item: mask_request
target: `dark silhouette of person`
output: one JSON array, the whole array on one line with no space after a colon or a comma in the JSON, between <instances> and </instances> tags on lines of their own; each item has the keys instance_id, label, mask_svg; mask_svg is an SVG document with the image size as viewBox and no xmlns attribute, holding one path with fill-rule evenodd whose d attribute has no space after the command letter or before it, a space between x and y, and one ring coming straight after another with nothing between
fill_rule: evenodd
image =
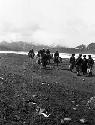
<instances>
[{"instance_id":1,"label":"dark silhouette of person","mask_svg":"<svg viewBox=\"0 0 95 125\"><path fill-rule=\"evenodd\" d=\"M92 59L91 55L88 55L87 66L88 69L87 73L88 71L88 76L92 76L92 69L94 64L94 60Z\"/></svg>"},{"instance_id":2,"label":"dark silhouette of person","mask_svg":"<svg viewBox=\"0 0 95 125\"><path fill-rule=\"evenodd\" d=\"M83 75L86 75L87 73L87 64L88 60L86 59L86 55L83 55L82 65L82 69Z\"/></svg>"},{"instance_id":3,"label":"dark silhouette of person","mask_svg":"<svg viewBox=\"0 0 95 125\"><path fill-rule=\"evenodd\" d=\"M42 52L42 57L45 52L45 49L43 47Z\"/></svg>"},{"instance_id":4,"label":"dark silhouette of person","mask_svg":"<svg viewBox=\"0 0 95 125\"><path fill-rule=\"evenodd\" d=\"M46 68L47 62L47 57L46 52L43 52L42 59L42 64L44 68Z\"/></svg>"},{"instance_id":5,"label":"dark silhouette of person","mask_svg":"<svg viewBox=\"0 0 95 125\"><path fill-rule=\"evenodd\" d=\"M35 55L34 51L35 50L31 49L28 54L28 56L32 58L33 59Z\"/></svg>"},{"instance_id":6,"label":"dark silhouette of person","mask_svg":"<svg viewBox=\"0 0 95 125\"><path fill-rule=\"evenodd\" d=\"M47 59L47 63L50 64L50 57L51 59L50 50L48 48L46 51Z\"/></svg>"},{"instance_id":7,"label":"dark silhouette of person","mask_svg":"<svg viewBox=\"0 0 95 125\"><path fill-rule=\"evenodd\" d=\"M59 52L57 50L54 55L54 63L58 63L57 64L58 67L59 59Z\"/></svg>"},{"instance_id":8,"label":"dark silhouette of person","mask_svg":"<svg viewBox=\"0 0 95 125\"><path fill-rule=\"evenodd\" d=\"M41 51L43 50L39 50L37 55L38 57L38 64L40 65L42 60Z\"/></svg>"},{"instance_id":9,"label":"dark silhouette of person","mask_svg":"<svg viewBox=\"0 0 95 125\"><path fill-rule=\"evenodd\" d=\"M70 66L70 70L72 73L73 68L74 70L75 64L75 54L72 54L71 58L70 56L70 62L69 60Z\"/></svg>"},{"instance_id":10,"label":"dark silhouette of person","mask_svg":"<svg viewBox=\"0 0 95 125\"><path fill-rule=\"evenodd\" d=\"M77 76L80 76L80 73L82 69L82 60L83 62L82 58L82 54L79 54L79 56L76 60L76 66Z\"/></svg>"}]
</instances>

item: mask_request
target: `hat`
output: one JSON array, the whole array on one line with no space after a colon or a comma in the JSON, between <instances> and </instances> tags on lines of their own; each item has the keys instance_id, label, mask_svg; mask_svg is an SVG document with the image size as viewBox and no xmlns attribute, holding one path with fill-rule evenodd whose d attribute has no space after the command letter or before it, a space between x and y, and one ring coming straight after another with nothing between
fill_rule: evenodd
<instances>
[{"instance_id":1,"label":"hat","mask_svg":"<svg viewBox=\"0 0 95 125\"><path fill-rule=\"evenodd\" d=\"M83 55L83 57L86 57L86 55Z\"/></svg>"},{"instance_id":2,"label":"hat","mask_svg":"<svg viewBox=\"0 0 95 125\"><path fill-rule=\"evenodd\" d=\"M79 56L82 56L82 54L79 54Z\"/></svg>"},{"instance_id":3,"label":"hat","mask_svg":"<svg viewBox=\"0 0 95 125\"><path fill-rule=\"evenodd\" d=\"M91 55L89 55L87 56L91 57Z\"/></svg>"},{"instance_id":4,"label":"hat","mask_svg":"<svg viewBox=\"0 0 95 125\"><path fill-rule=\"evenodd\" d=\"M75 56L75 54L72 54L72 56Z\"/></svg>"}]
</instances>

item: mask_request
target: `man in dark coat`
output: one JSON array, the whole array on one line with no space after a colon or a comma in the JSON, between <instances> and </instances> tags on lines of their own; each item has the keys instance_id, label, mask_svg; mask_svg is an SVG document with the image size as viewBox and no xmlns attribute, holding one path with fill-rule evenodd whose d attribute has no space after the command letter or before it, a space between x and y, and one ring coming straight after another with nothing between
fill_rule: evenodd
<instances>
[{"instance_id":1,"label":"man in dark coat","mask_svg":"<svg viewBox=\"0 0 95 125\"><path fill-rule=\"evenodd\" d=\"M83 57L82 64L82 69L83 75L86 75L87 73L87 62L88 62L86 58L86 55L83 55L84 59Z\"/></svg>"},{"instance_id":2,"label":"man in dark coat","mask_svg":"<svg viewBox=\"0 0 95 125\"><path fill-rule=\"evenodd\" d=\"M37 55L38 59L38 64L40 65L42 61L42 55L41 57L42 50L39 50Z\"/></svg>"},{"instance_id":3,"label":"man in dark coat","mask_svg":"<svg viewBox=\"0 0 95 125\"><path fill-rule=\"evenodd\" d=\"M50 64L50 58L51 54L50 56L50 50L48 48L46 51L47 59L47 63Z\"/></svg>"},{"instance_id":4,"label":"man in dark coat","mask_svg":"<svg viewBox=\"0 0 95 125\"><path fill-rule=\"evenodd\" d=\"M71 58L70 56L70 62L69 60L70 66L70 70L72 73L73 68L74 70L75 64L75 54L72 54Z\"/></svg>"},{"instance_id":5,"label":"man in dark coat","mask_svg":"<svg viewBox=\"0 0 95 125\"><path fill-rule=\"evenodd\" d=\"M58 67L59 59L59 52L57 50L54 55L54 63L58 63L57 64Z\"/></svg>"},{"instance_id":6,"label":"man in dark coat","mask_svg":"<svg viewBox=\"0 0 95 125\"><path fill-rule=\"evenodd\" d=\"M80 73L82 69L82 60L83 62L82 58L82 54L79 54L79 56L76 60L76 66L77 76L80 76Z\"/></svg>"},{"instance_id":7,"label":"man in dark coat","mask_svg":"<svg viewBox=\"0 0 95 125\"><path fill-rule=\"evenodd\" d=\"M42 56L42 64L44 68L46 68L47 62L47 56L45 52L44 52Z\"/></svg>"},{"instance_id":8,"label":"man in dark coat","mask_svg":"<svg viewBox=\"0 0 95 125\"><path fill-rule=\"evenodd\" d=\"M92 59L91 55L88 55L88 59L87 66L88 71L87 69L88 75L88 76L92 76L92 69L94 64L94 60Z\"/></svg>"}]
</instances>

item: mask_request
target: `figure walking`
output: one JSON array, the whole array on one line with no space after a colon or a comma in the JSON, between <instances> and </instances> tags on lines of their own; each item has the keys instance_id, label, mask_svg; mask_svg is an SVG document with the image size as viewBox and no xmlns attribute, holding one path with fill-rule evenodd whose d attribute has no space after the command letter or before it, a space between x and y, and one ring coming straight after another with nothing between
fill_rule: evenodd
<instances>
[{"instance_id":1,"label":"figure walking","mask_svg":"<svg viewBox=\"0 0 95 125\"><path fill-rule=\"evenodd\" d=\"M59 59L59 52L57 50L54 55L54 63L58 63L57 64L58 67Z\"/></svg>"},{"instance_id":2,"label":"figure walking","mask_svg":"<svg viewBox=\"0 0 95 125\"><path fill-rule=\"evenodd\" d=\"M77 76L80 76L80 73L82 69L82 62L83 62L82 58L82 54L79 54L79 56L76 60L76 66Z\"/></svg>"},{"instance_id":3,"label":"figure walking","mask_svg":"<svg viewBox=\"0 0 95 125\"><path fill-rule=\"evenodd\" d=\"M92 76L92 69L94 64L94 60L92 59L91 55L88 55L88 56L87 69L88 76Z\"/></svg>"},{"instance_id":4,"label":"figure walking","mask_svg":"<svg viewBox=\"0 0 95 125\"><path fill-rule=\"evenodd\" d=\"M72 54L71 58L70 56L70 62L69 60L70 66L70 70L72 73L73 68L74 70L75 64L75 54Z\"/></svg>"},{"instance_id":5,"label":"figure walking","mask_svg":"<svg viewBox=\"0 0 95 125\"><path fill-rule=\"evenodd\" d=\"M83 75L86 75L87 73L87 62L88 62L86 58L86 55L83 55L84 59L83 57L82 64L82 69Z\"/></svg>"}]
</instances>

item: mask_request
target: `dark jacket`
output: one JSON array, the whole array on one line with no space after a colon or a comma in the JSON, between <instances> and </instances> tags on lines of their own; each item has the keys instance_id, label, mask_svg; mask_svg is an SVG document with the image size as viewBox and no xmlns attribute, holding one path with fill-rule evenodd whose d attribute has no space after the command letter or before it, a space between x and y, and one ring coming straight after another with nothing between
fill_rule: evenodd
<instances>
[{"instance_id":1,"label":"dark jacket","mask_svg":"<svg viewBox=\"0 0 95 125\"><path fill-rule=\"evenodd\" d=\"M75 64L75 57L73 56L71 57L70 58L70 62L71 64Z\"/></svg>"},{"instance_id":2,"label":"dark jacket","mask_svg":"<svg viewBox=\"0 0 95 125\"><path fill-rule=\"evenodd\" d=\"M78 57L76 60L76 65L77 65L81 66L83 61L81 57Z\"/></svg>"}]
</instances>

